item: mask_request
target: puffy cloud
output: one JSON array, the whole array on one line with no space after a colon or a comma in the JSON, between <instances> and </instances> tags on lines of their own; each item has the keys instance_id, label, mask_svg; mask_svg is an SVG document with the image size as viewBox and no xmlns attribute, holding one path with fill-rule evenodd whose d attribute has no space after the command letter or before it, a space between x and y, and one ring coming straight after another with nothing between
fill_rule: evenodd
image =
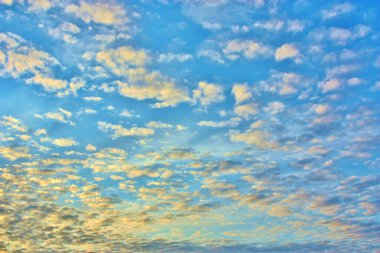
<instances>
[{"instance_id":1,"label":"puffy cloud","mask_svg":"<svg viewBox=\"0 0 380 253\"><path fill-rule=\"evenodd\" d=\"M256 130L254 131L250 131L239 133L241 132L230 132L230 140L234 142L245 142L246 144L255 146L262 149L278 149L279 147L278 143L277 142L268 140L270 136L269 134L263 131L260 131Z\"/></svg>"},{"instance_id":2,"label":"puffy cloud","mask_svg":"<svg viewBox=\"0 0 380 253\"><path fill-rule=\"evenodd\" d=\"M75 145L79 144L78 143L72 139L70 138L57 138L59 139L54 139L50 142L53 144L59 147L69 147Z\"/></svg>"},{"instance_id":3,"label":"puffy cloud","mask_svg":"<svg viewBox=\"0 0 380 253\"><path fill-rule=\"evenodd\" d=\"M178 86L171 80L157 72L154 72L138 77L141 81L145 82L145 85L133 85L117 81L119 88L119 93L126 97L137 99L137 100L154 99L159 100L153 106L154 108L169 107L174 106L182 102L189 101L187 90Z\"/></svg>"},{"instance_id":4,"label":"puffy cloud","mask_svg":"<svg viewBox=\"0 0 380 253\"><path fill-rule=\"evenodd\" d=\"M194 57L190 54L178 54L168 53L166 54L160 54L158 58L158 61L161 62L170 62L175 61L184 62L189 60L193 58Z\"/></svg>"},{"instance_id":5,"label":"puffy cloud","mask_svg":"<svg viewBox=\"0 0 380 253\"><path fill-rule=\"evenodd\" d=\"M320 84L319 86L322 90L323 93L325 93L339 89L341 87L341 83L339 79L332 79L330 80L329 80Z\"/></svg>"},{"instance_id":6,"label":"puffy cloud","mask_svg":"<svg viewBox=\"0 0 380 253\"><path fill-rule=\"evenodd\" d=\"M213 103L222 102L225 98L223 94L223 88L217 85L218 84L209 83L202 81L198 83L198 89L193 90L193 102L197 101L203 106L207 106Z\"/></svg>"},{"instance_id":7,"label":"puffy cloud","mask_svg":"<svg viewBox=\"0 0 380 253\"><path fill-rule=\"evenodd\" d=\"M98 126L101 131L105 132L112 131L112 136L113 138L117 138L125 136L149 136L154 134L156 132L152 129L148 128L143 128L133 127L129 129L124 128L120 125L114 125L109 123L103 122L98 122Z\"/></svg>"},{"instance_id":8,"label":"puffy cloud","mask_svg":"<svg viewBox=\"0 0 380 253\"><path fill-rule=\"evenodd\" d=\"M101 51L96 54L96 60L101 63L108 67L114 73L118 75L123 75L127 74L129 69L133 67L141 67L145 65L149 59L147 53L143 50L136 50L128 46L125 46L114 49L110 49Z\"/></svg>"},{"instance_id":9,"label":"puffy cloud","mask_svg":"<svg viewBox=\"0 0 380 253\"><path fill-rule=\"evenodd\" d=\"M86 146L86 150L89 151L95 151L98 149L96 147L91 144L89 144Z\"/></svg>"},{"instance_id":10,"label":"puffy cloud","mask_svg":"<svg viewBox=\"0 0 380 253\"><path fill-rule=\"evenodd\" d=\"M318 104L314 106L314 110L316 114L321 115L325 114L331 110L331 107L327 104Z\"/></svg>"},{"instance_id":11,"label":"puffy cloud","mask_svg":"<svg viewBox=\"0 0 380 253\"><path fill-rule=\"evenodd\" d=\"M159 100L152 106L157 108L174 106L181 102L189 101L189 99L186 88L177 86L173 80L157 71L149 72L144 68L149 59L148 54L143 50L136 50L130 47L125 46L114 49L104 50L96 54L96 60L104 65L111 70L114 74L127 77L128 82L115 81L118 86L120 94L126 97L133 98L139 100L154 99Z\"/></svg>"},{"instance_id":12,"label":"puffy cloud","mask_svg":"<svg viewBox=\"0 0 380 253\"><path fill-rule=\"evenodd\" d=\"M54 91L66 88L67 84L67 81L63 80L57 79L43 75L37 74L34 76L26 80L27 83L31 83L40 84L45 90L50 91Z\"/></svg>"},{"instance_id":13,"label":"puffy cloud","mask_svg":"<svg viewBox=\"0 0 380 253\"><path fill-rule=\"evenodd\" d=\"M228 41L226 46L223 50L224 53L228 58L233 60L240 57L241 56L243 56L248 59L252 59L257 56L260 55L265 55L263 56L270 54L271 50L267 47L262 45L255 41L251 40L244 40L234 39L236 40L232 40Z\"/></svg>"},{"instance_id":14,"label":"puffy cloud","mask_svg":"<svg viewBox=\"0 0 380 253\"><path fill-rule=\"evenodd\" d=\"M51 4L50 0L28 0L28 2L30 6L28 9L29 10L35 11L38 10L47 10L51 8L52 6L52 2Z\"/></svg>"},{"instance_id":15,"label":"puffy cloud","mask_svg":"<svg viewBox=\"0 0 380 253\"><path fill-rule=\"evenodd\" d=\"M0 147L0 155L5 158L11 161L14 161L20 158L31 158L32 156L33 155L29 154L29 148L25 147L17 147L13 148L9 147Z\"/></svg>"},{"instance_id":16,"label":"puffy cloud","mask_svg":"<svg viewBox=\"0 0 380 253\"><path fill-rule=\"evenodd\" d=\"M363 79L358 78L356 77L352 77L354 78L350 78L347 82L348 85L351 86L357 86L365 83L366 81Z\"/></svg>"},{"instance_id":17,"label":"puffy cloud","mask_svg":"<svg viewBox=\"0 0 380 253\"><path fill-rule=\"evenodd\" d=\"M28 130L27 126L23 125L22 121L11 116L2 116L0 120L0 125L2 125L10 128L16 131L23 132L27 132Z\"/></svg>"},{"instance_id":18,"label":"puffy cloud","mask_svg":"<svg viewBox=\"0 0 380 253\"><path fill-rule=\"evenodd\" d=\"M47 133L46 129L37 129L34 134L36 135L34 136L47 135Z\"/></svg>"},{"instance_id":19,"label":"puffy cloud","mask_svg":"<svg viewBox=\"0 0 380 253\"><path fill-rule=\"evenodd\" d=\"M234 111L234 113L245 118L249 118L252 115L258 114L259 111L256 104L254 103L248 103L250 104L238 105L240 106L235 106Z\"/></svg>"},{"instance_id":20,"label":"puffy cloud","mask_svg":"<svg viewBox=\"0 0 380 253\"><path fill-rule=\"evenodd\" d=\"M108 25L117 25L122 24L128 21L125 10L122 6L115 3L108 3L104 2L92 3L86 2L82 0L78 5L70 4L65 8L65 12L74 14L76 17L80 18L87 23L93 22Z\"/></svg>"},{"instance_id":21,"label":"puffy cloud","mask_svg":"<svg viewBox=\"0 0 380 253\"><path fill-rule=\"evenodd\" d=\"M0 41L5 42L6 51L1 52L0 59L5 67L0 72L0 76L11 76L15 78L30 76L26 81L28 83L33 83L41 85L46 91L54 91L62 89L67 86L67 81L58 79L52 77L52 71L51 67L59 64L57 60L47 53L36 49L18 36L11 33L0 33Z\"/></svg>"},{"instance_id":22,"label":"puffy cloud","mask_svg":"<svg viewBox=\"0 0 380 253\"><path fill-rule=\"evenodd\" d=\"M326 148L319 146L314 146L310 148L309 149L307 152L308 154L315 155L324 155L330 152L330 150Z\"/></svg>"},{"instance_id":23,"label":"puffy cloud","mask_svg":"<svg viewBox=\"0 0 380 253\"><path fill-rule=\"evenodd\" d=\"M232 94L234 95L236 103L240 103L245 101L251 98L252 96L252 94L247 84L235 84L232 89Z\"/></svg>"},{"instance_id":24,"label":"puffy cloud","mask_svg":"<svg viewBox=\"0 0 380 253\"><path fill-rule=\"evenodd\" d=\"M276 61L280 61L284 60L288 58L293 58L297 56L299 52L297 48L292 44L285 44L280 47L276 49L275 53L275 57Z\"/></svg>"},{"instance_id":25,"label":"puffy cloud","mask_svg":"<svg viewBox=\"0 0 380 253\"><path fill-rule=\"evenodd\" d=\"M213 127L217 128L220 127L233 127L238 126L241 120L239 117L234 117L227 121L222 121L218 122L212 121L201 121L197 124L200 126Z\"/></svg>"},{"instance_id":26,"label":"puffy cloud","mask_svg":"<svg viewBox=\"0 0 380 253\"><path fill-rule=\"evenodd\" d=\"M59 121L63 123L69 123L70 125L74 125L74 123L69 120L72 116L72 113L69 111L62 108L59 108L57 112L48 112L42 115L37 114L34 116L38 118L42 118L44 117L48 119L51 119Z\"/></svg>"}]
</instances>

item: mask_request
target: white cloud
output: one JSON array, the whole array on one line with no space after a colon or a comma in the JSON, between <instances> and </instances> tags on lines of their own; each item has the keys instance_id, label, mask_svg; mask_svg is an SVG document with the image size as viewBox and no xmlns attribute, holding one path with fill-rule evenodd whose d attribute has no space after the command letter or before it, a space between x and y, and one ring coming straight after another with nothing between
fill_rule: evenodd
<instances>
[{"instance_id":1,"label":"white cloud","mask_svg":"<svg viewBox=\"0 0 380 253\"><path fill-rule=\"evenodd\" d=\"M69 147L75 145L79 144L78 143L72 139L70 138L57 138L59 139L54 139L50 142L53 144L60 147Z\"/></svg>"},{"instance_id":2,"label":"white cloud","mask_svg":"<svg viewBox=\"0 0 380 253\"><path fill-rule=\"evenodd\" d=\"M52 6L52 2L51 4L50 0L28 0L30 7L27 9L32 11L43 10L47 10L51 8Z\"/></svg>"},{"instance_id":3,"label":"white cloud","mask_svg":"<svg viewBox=\"0 0 380 253\"><path fill-rule=\"evenodd\" d=\"M267 107L264 108L264 111L271 114L275 114L279 113L283 111L285 107L284 103L277 101L273 101L268 103Z\"/></svg>"},{"instance_id":4,"label":"white cloud","mask_svg":"<svg viewBox=\"0 0 380 253\"><path fill-rule=\"evenodd\" d=\"M241 133L239 132L230 132L230 140L234 142L245 142L246 144L253 145L259 148L264 149L278 149L279 147L277 143L269 140L270 136L268 133L261 131L256 130L254 131L249 131Z\"/></svg>"},{"instance_id":5,"label":"white cloud","mask_svg":"<svg viewBox=\"0 0 380 253\"><path fill-rule=\"evenodd\" d=\"M330 19L338 16L345 13L348 13L354 10L355 7L350 3L344 3L340 4L337 4L333 6L328 9L322 10L322 15L323 19Z\"/></svg>"},{"instance_id":6,"label":"white cloud","mask_svg":"<svg viewBox=\"0 0 380 253\"><path fill-rule=\"evenodd\" d=\"M222 29L222 25L219 23L215 23L206 22L202 23L203 28L207 29L208 30L216 31Z\"/></svg>"},{"instance_id":7,"label":"white cloud","mask_svg":"<svg viewBox=\"0 0 380 253\"><path fill-rule=\"evenodd\" d=\"M285 44L280 47L276 49L275 53L275 57L276 61L280 61L284 60L288 58L293 58L297 56L299 52L296 46L292 44Z\"/></svg>"},{"instance_id":8,"label":"white cloud","mask_svg":"<svg viewBox=\"0 0 380 253\"><path fill-rule=\"evenodd\" d=\"M217 122L213 121L201 121L197 124L200 126L211 127L217 128L224 127L234 127L238 126L241 120L239 117L235 117L233 118L229 119L231 120Z\"/></svg>"},{"instance_id":9,"label":"white cloud","mask_svg":"<svg viewBox=\"0 0 380 253\"><path fill-rule=\"evenodd\" d=\"M5 45L5 50L0 52L0 63L5 66L0 71L0 76L10 76L14 78L27 78L25 83L33 83L41 85L46 91L57 91L66 88L67 84L65 80L56 79L52 74L52 66L56 66L60 64L56 59L46 52L35 49L34 47L18 36L11 33L0 33L0 39Z\"/></svg>"},{"instance_id":10,"label":"white cloud","mask_svg":"<svg viewBox=\"0 0 380 253\"><path fill-rule=\"evenodd\" d=\"M225 98L223 94L223 88L216 84L204 82L205 81L202 81L198 83L198 89L193 90L193 100L194 104L197 100L202 106L207 106L211 104L224 101Z\"/></svg>"},{"instance_id":11,"label":"white cloud","mask_svg":"<svg viewBox=\"0 0 380 253\"><path fill-rule=\"evenodd\" d=\"M32 156L33 155L29 154L29 148L25 147L18 147L14 148L8 147L0 147L0 156L2 156L8 160L13 161L14 161L20 158L31 158Z\"/></svg>"},{"instance_id":12,"label":"white cloud","mask_svg":"<svg viewBox=\"0 0 380 253\"><path fill-rule=\"evenodd\" d=\"M42 115L44 116L38 115L37 118L41 118L45 117L46 118L55 120L59 121L63 123L68 123L72 125L74 125L74 123L69 120L72 116L72 113L69 111L62 108L59 108L57 112L48 112L44 114Z\"/></svg>"},{"instance_id":13,"label":"white cloud","mask_svg":"<svg viewBox=\"0 0 380 253\"><path fill-rule=\"evenodd\" d=\"M325 82L320 84L319 86L322 90L323 93L326 93L335 90L339 89L341 87L341 83L339 79L331 79Z\"/></svg>"},{"instance_id":14,"label":"white cloud","mask_svg":"<svg viewBox=\"0 0 380 253\"><path fill-rule=\"evenodd\" d=\"M356 86L364 84L366 81L363 79L359 79L361 78L353 77L355 78L350 78L347 82L349 86Z\"/></svg>"},{"instance_id":15,"label":"white cloud","mask_svg":"<svg viewBox=\"0 0 380 253\"><path fill-rule=\"evenodd\" d=\"M167 54L160 54L158 58L158 61L161 62L170 62L175 61L184 62L189 60L193 58L194 57L190 54L177 54L169 53Z\"/></svg>"},{"instance_id":16,"label":"white cloud","mask_svg":"<svg viewBox=\"0 0 380 253\"><path fill-rule=\"evenodd\" d=\"M148 74L139 76L138 79L141 79L141 81L145 82L145 85L133 85L117 81L116 83L119 87L119 92L121 95L139 100L152 99L159 100L152 106L155 108L168 107L175 106L181 102L190 101L186 89L181 87L177 86L173 81L157 72L153 72Z\"/></svg>"},{"instance_id":17,"label":"white cloud","mask_svg":"<svg viewBox=\"0 0 380 253\"><path fill-rule=\"evenodd\" d=\"M257 105L253 103L248 103L250 104L238 105L240 106L235 106L234 111L234 113L245 118L248 118L252 115L258 114L259 111L258 110Z\"/></svg>"},{"instance_id":18,"label":"white cloud","mask_svg":"<svg viewBox=\"0 0 380 253\"><path fill-rule=\"evenodd\" d=\"M147 123L146 126L150 128L155 128L159 129L172 128L173 126L173 125L165 123L158 121L151 121Z\"/></svg>"},{"instance_id":19,"label":"white cloud","mask_svg":"<svg viewBox=\"0 0 380 253\"><path fill-rule=\"evenodd\" d=\"M96 147L91 144L89 144L86 146L86 150L89 151L95 151L98 149Z\"/></svg>"},{"instance_id":20,"label":"white cloud","mask_svg":"<svg viewBox=\"0 0 380 253\"><path fill-rule=\"evenodd\" d=\"M331 110L331 107L327 104L318 104L314 106L314 110L316 114L321 115L325 114Z\"/></svg>"},{"instance_id":21,"label":"white cloud","mask_svg":"<svg viewBox=\"0 0 380 253\"><path fill-rule=\"evenodd\" d=\"M80 18L87 23L93 22L108 25L117 25L122 24L128 22L128 18L126 16L126 12L122 5L118 5L115 3L106 3L108 2L100 3L92 3L86 2L82 0L78 5L70 4L65 8L65 12L74 14L76 17Z\"/></svg>"},{"instance_id":22,"label":"white cloud","mask_svg":"<svg viewBox=\"0 0 380 253\"><path fill-rule=\"evenodd\" d=\"M264 29L272 31L277 31L284 27L285 22L281 20L267 20L265 21L256 21L253 26L253 27L258 28Z\"/></svg>"},{"instance_id":23,"label":"white cloud","mask_svg":"<svg viewBox=\"0 0 380 253\"><path fill-rule=\"evenodd\" d=\"M104 132L107 132L111 131L112 132L112 136L113 138L117 138L125 136L149 136L154 134L155 132L153 129L147 128L131 127L133 128L127 129L125 128L120 125L116 125L104 122L98 122L98 126L100 130Z\"/></svg>"},{"instance_id":24,"label":"white cloud","mask_svg":"<svg viewBox=\"0 0 380 253\"><path fill-rule=\"evenodd\" d=\"M235 84L232 89L232 94L234 95L236 103L240 103L245 101L251 98L252 96L252 94L250 90L248 85L246 84Z\"/></svg>"},{"instance_id":25,"label":"white cloud","mask_svg":"<svg viewBox=\"0 0 380 253\"><path fill-rule=\"evenodd\" d=\"M232 60L239 58L241 56L243 56L248 59L252 59L259 55L263 55L266 56L272 53L271 52L271 51L268 47L264 46L257 42L252 40L243 40L235 39L227 42L227 44L223 51L227 58L231 59Z\"/></svg>"},{"instance_id":26,"label":"white cloud","mask_svg":"<svg viewBox=\"0 0 380 253\"><path fill-rule=\"evenodd\" d=\"M96 102L100 101L103 99L100 97L92 96L90 97L83 97L83 100L87 101L91 101Z\"/></svg>"}]
</instances>

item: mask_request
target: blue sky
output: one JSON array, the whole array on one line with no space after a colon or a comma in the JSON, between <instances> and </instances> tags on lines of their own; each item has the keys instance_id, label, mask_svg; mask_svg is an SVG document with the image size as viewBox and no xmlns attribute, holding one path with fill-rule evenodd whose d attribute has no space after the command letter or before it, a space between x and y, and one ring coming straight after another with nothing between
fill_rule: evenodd
<instances>
[{"instance_id":1,"label":"blue sky","mask_svg":"<svg viewBox=\"0 0 380 253\"><path fill-rule=\"evenodd\" d=\"M11 252L359 252L373 252L379 249L380 120L380 32L380 4L375 1L316 1L254 0L112 1L0 0L0 251Z\"/></svg>"}]
</instances>

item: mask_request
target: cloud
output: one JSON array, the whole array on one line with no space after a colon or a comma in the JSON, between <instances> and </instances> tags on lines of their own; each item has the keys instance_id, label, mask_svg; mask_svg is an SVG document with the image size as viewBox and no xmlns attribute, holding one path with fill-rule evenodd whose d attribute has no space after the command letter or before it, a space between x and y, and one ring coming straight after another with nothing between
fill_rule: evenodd
<instances>
[{"instance_id":1,"label":"cloud","mask_svg":"<svg viewBox=\"0 0 380 253\"><path fill-rule=\"evenodd\" d=\"M51 4L50 0L28 0L30 7L27 9L32 11L43 10L47 10L51 8L52 6L52 2Z\"/></svg>"},{"instance_id":2,"label":"cloud","mask_svg":"<svg viewBox=\"0 0 380 253\"><path fill-rule=\"evenodd\" d=\"M292 44L285 44L280 47L276 49L275 53L275 57L276 61L282 61L289 58L293 58L297 56L299 52L297 48Z\"/></svg>"},{"instance_id":3,"label":"cloud","mask_svg":"<svg viewBox=\"0 0 380 253\"><path fill-rule=\"evenodd\" d=\"M126 136L149 136L154 134L155 132L153 129L147 128L131 127L133 128L127 129L125 128L120 125L116 125L104 122L98 122L98 127L101 131L106 132L112 131L112 137L114 138L118 138Z\"/></svg>"},{"instance_id":4,"label":"cloud","mask_svg":"<svg viewBox=\"0 0 380 253\"><path fill-rule=\"evenodd\" d=\"M250 90L248 85L246 84L235 84L232 89L232 94L234 95L236 103L238 104L247 100L251 98L252 96L252 94Z\"/></svg>"},{"instance_id":5,"label":"cloud","mask_svg":"<svg viewBox=\"0 0 380 253\"><path fill-rule=\"evenodd\" d=\"M37 129L34 134L36 135L34 136L47 135L47 133L46 129Z\"/></svg>"},{"instance_id":6,"label":"cloud","mask_svg":"<svg viewBox=\"0 0 380 253\"><path fill-rule=\"evenodd\" d=\"M270 50L268 47L264 46L257 42L252 40L243 40L235 39L227 42L227 44L223 50L224 53L227 57L228 58L232 60L239 58L241 56L243 56L248 59L252 59L260 55L266 56L270 54Z\"/></svg>"},{"instance_id":7,"label":"cloud","mask_svg":"<svg viewBox=\"0 0 380 253\"><path fill-rule=\"evenodd\" d=\"M149 72L144 68L150 58L144 50L136 50L128 46L124 46L114 49L103 50L97 53L96 58L98 62L103 64L115 74L126 78L127 82L117 80L115 83L119 88L119 93L123 96L140 100L152 99L159 100L152 106L155 108L170 107L175 106L179 103L189 101L188 93L186 88L178 86L173 80L157 71Z\"/></svg>"},{"instance_id":8,"label":"cloud","mask_svg":"<svg viewBox=\"0 0 380 253\"><path fill-rule=\"evenodd\" d=\"M70 147L78 144L77 142L70 138L57 138L59 139L54 139L50 142L56 146L61 147Z\"/></svg>"},{"instance_id":9,"label":"cloud","mask_svg":"<svg viewBox=\"0 0 380 253\"><path fill-rule=\"evenodd\" d=\"M25 77L27 83L33 83L41 85L46 91L57 91L66 88L67 82L64 80L57 79L52 76L52 66L56 66L60 64L56 59L47 53L36 49L20 37L11 33L0 33L0 41L5 42L5 51L1 52L0 58L4 67L0 72L0 76L10 76L14 78Z\"/></svg>"},{"instance_id":10,"label":"cloud","mask_svg":"<svg viewBox=\"0 0 380 253\"><path fill-rule=\"evenodd\" d=\"M150 128L165 129L174 127L173 126L173 125L165 123L158 121L151 121L147 123L146 126Z\"/></svg>"},{"instance_id":11,"label":"cloud","mask_svg":"<svg viewBox=\"0 0 380 253\"><path fill-rule=\"evenodd\" d=\"M283 111L285 107L285 104L281 102L277 101L273 101L268 103L267 107L264 108L264 111L269 113L273 115L274 114L275 114L279 113Z\"/></svg>"},{"instance_id":12,"label":"cloud","mask_svg":"<svg viewBox=\"0 0 380 253\"><path fill-rule=\"evenodd\" d=\"M356 8L350 3L341 3L343 4L338 4L334 5L328 9L322 10L322 16L324 20L334 18L338 16L343 14L348 13L354 10Z\"/></svg>"},{"instance_id":13,"label":"cloud","mask_svg":"<svg viewBox=\"0 0 380 253\"><path fill-rule=\"evenodd\" d=\"M331 107L327 104L318 104L314 106L314 110L317 115L321 115L325 114L331 110Z\"/></svg>"},{"instance_id":14,"label":"cloud","mask_svg":"<svg viewBox=\"0 0 380 253\"><path fill-rule=\"evenodd\" d=\"M234 113L245 118L249 118L252 115L258 114L259 112L259 111L256 104L254 103L248 103L250 104L238 105L240 106L235 106L234 111Z\"/></svg>"},{"instance_id":15,"label":"cloud","mask_svg":"<svg viewBox=\"0 0 380 253\"><path fill-rule=\"evenodd\" d=\"M63 108L58 108L58 111L56 112L48 112L42 115L37 114L33 115L37 118L44 118L51 119L59 121L63 123L67 123L71 125L76 125L69 119L72 117L72 113L69 111Z\"/></svg>"},{"instance_id":16,"label":"cloud","mask_svg":"<svg viewBox=\"0 0 380 253\"><path fill-rule=\"evenodd\" d=\"M277 31L281 29L284 26L285 22L281 20L270 20L266 21L256 21L253 26L253 27L258 28L264 29L272 31Z\"/></svg>"},{"instance_id":17,"label":"cloud","mask_svg":"<svg viewBox=\"0 0 380 253\"><path fill-rule=\"evenodd\" d=\"M148 54L143 50L136 50L131 47L127 46L123 46L115 49L109 49L101 51L96 54L96 60L101 63L108 67L111 71L117 75L123 75L128 74L128 69L135 67L142 67L148 62L149 58Z\"/></svg>"},{"instance_id":18,"label":"cloud","mask_svg":"<svg viewBox=\"0 0 380 253\"><path fill-rule=\"evenodd\" d=\"M19 132L23 132L24 133L28 131L28 127L23 124L22 121L11 116L2 116L0 120L0 125L1 125L5 126L11 129Z\"/></svg>"},{"instance_id":19,"label":"cloud","mask_svg":"<svg viewBox=\"0 0 380 253\"><path fill-rule=\"evenodd\" d=\"M367 82L363 79L358 78L356 77L352 77L354 78L350 78L347 82L348 85L351 86L358 86L363 84Z\"/></svg>"},{"instance_id":20,"label":"cloud","mask_svg":"<svg viewBox=\"0 0 380 253\"><path fill-rule=\"evenodd\" d=\"M195 159L196 157L196 153L194 153L191 149L179 148L175 148L170 151L166 153L164 157L167 158L176 160L180 160Z\"/></svg>"},{"instance_id":21,"label":"cloud","mask_svg":"<svg viewBox=\"0 0 380 253\"><path fill-rule=\"evenodd\" d=\"M319 87L320 88L321 88L323 93L325 93L336 90L340 88L341 88L341 83L339 79L332 79L330 80L329 80L320 84Z\"/></svg>"},{"instance_id":22,"label":"cloud","mask_svg":"<svg viewBox=\"0 0 380 253\"><path fill-rule=\"evenodd\" d=\"M230 135L230 140L234 142L245 142L246 144L255 146L261 149L276 149L280 148L277 142L268 140L270 136L267 132L255 130L256 131L250 131L239 133L241 132L230 132L229 137Z\"/></svg>"},{"instance_id":23,"label":"cloud","mask_svg":"<svg viewBox=\"0 0 380 253\"><path fill-rule=\"evenodd\" d=\"M43 75L37 74L34 76L26 80L26 83L32 83L39 84L47 91L53 91L60 90L66 88L67 84L67 81L53 78Z\"/></svg>"},{"instance_id":24,"label":"cloud","mask_svg":"<svg viewBox=\"0 0 380 253\"><path fill-rule=\"evenodd\" d=\"M114 25L125 24L128 20L125 9L122 6L115 3L109 3L103 2L92 3L81 0L78 5L72 4L65 6L65 12L74 14L77 17L81 19L87 23L93 22L108 25Z\"/></svg>"},{"instance_id":25,"label":"cloud","mask_svg":"<svg viewBox=\"0 0 380 253\"><path fill-rule=\"evenodd\" d=\"M288 207L284 206L273 206L268 212L268 213L270 216L279 217L286 217L292 215L292 213L289 209Z\"/></svg>"},{"instance_id":26,"label":"cloud","mask_svg":"<svg viewBox=\"0 0 380 253\"><path fill-rule=\"evenodd\" d=\"M211 127L217 128L222 127L234 127L238 126L241 120L239 117L234 117L227 121L222 121L218 122L212 121L201 121L197 124L200 126Z\"/></svg>"},{"instance_id":27,"label":"cloud","mask_svg":"<svg viewBox=\"0 0 380 253\"><path fill-rule=\"evenodd\" d=\"M89 144L86 146L86 150L89 151L95 151L98 149L96 147L91 144Z\"/></svg>"},{"instance_id":28,"label":"cloud","mask_svg":"<svg viewBox=\"0 0 380 253\"><path fill-rule=\"evenodd\" d=\"M209 83L202 81L198 83L198 89L193 90L193 100L194 102L198 101L201 105L206 107L211 104L220 102L224 101L225 98L223 94L223 88L217 85L218 84Z\"/></svg>"},{"instance_id":29,"label":"cloud","mask_svg":"<svg viewBox=\"0 0 380 253\"><path fill-rule=\"evenodd\" d=\"M165 54L160 54L158 57L158 61L161 62L171 62L173 61L184 62L192 59L194 57L190 54L178 54L169 53Z\"/></svg>"},{"instance_id":30,"label":"cloud","mask_svg":"<svg viewBox=\"0 0 380 253\"><path fill-rule=\"evenodd\" d=\"M102 98L101 97L91 96L92 97L87 96L82 98L84 99L83 100L87 101L98 102L102 100Z\"/></svg>"},{"instance_id":31,"label":"cloud","mask_svg":"<svg viewBox=\"0 0 380 253\"><path fill-rule=\"evenodd\" d=\"M0 155L8 160L13 161L14 161L21 158L31 158L32 156L29 152L29 148L27 147L18 147L14 148L6 147L0 147Z\"/></svg>"},{"instance_id":32,"label":"cloud","mask_svg":"<svg viewBox=\"0 0 380 253\"><path fill-rule=\"evenodd\" d=\"M188 93L186 89L178 86L171 80L167 77L163 76L157 72L146 74L135 78L139 79L146 84L144 85L133 85L117 81L116 83L119 87L119 93L126 97L137 99L137 100L154 99L159 101L152 105L154 108L171 107L175 106L182 102L189 101Z\"/></svg>"}]
</instances>

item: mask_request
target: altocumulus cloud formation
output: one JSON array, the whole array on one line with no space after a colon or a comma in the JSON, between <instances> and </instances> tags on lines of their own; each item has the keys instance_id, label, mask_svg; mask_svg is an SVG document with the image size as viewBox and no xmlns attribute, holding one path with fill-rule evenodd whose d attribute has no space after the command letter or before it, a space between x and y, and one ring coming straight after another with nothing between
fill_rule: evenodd
<instances>
[{"instance_id":1,"label":"altocumulus cloud formation","mask_svg":"<svg viewBox=\"0 0 380 253\"><path fill-rule=\"evenodd\" d=\"M379 188L380 182L380 3L376 1L290 1L285 0L219 1L180 0L176 1L20 0L0 0L0 252L244 252L376 252L380 250Z\"/></svg>"}]
</instances>

